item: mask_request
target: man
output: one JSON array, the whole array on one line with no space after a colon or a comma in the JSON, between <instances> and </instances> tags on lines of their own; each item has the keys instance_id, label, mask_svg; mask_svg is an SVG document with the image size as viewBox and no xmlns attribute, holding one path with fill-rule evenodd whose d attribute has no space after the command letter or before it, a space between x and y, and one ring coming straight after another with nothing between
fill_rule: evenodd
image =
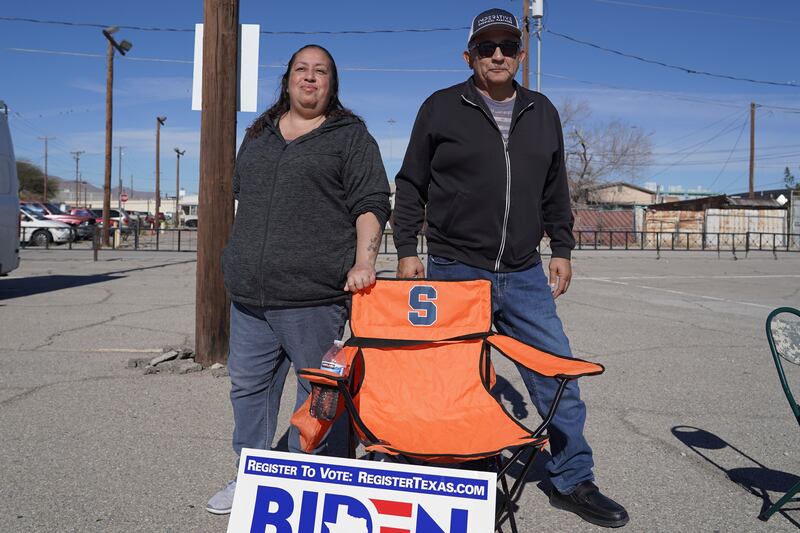
<instances>
[{"instance_id":1,"label":"man","mask_svg":"<svg viewBox=\"0 0 800 533\"><path fill-rule=\"evenodd\" d=\"M567 291L571 277L570 253L574 247L573 224L564 159L563 135L557 110L544 95L520 87L513 79L525 54L521 49L519 24L513 15L501 9L490 9L474 18L464 57L474 74L467 82L436 92L424 102L418 114L401 170L397 176L394 238L399 257L398 278L424 277L424 268L417 254L417 234L427 217L428 277L432 279L491 279L493 286L494 326L501 332L544 350L571 357L570 345L556 312L554 300ZM553 506L576 513L590 523L617 528L628 523L627 510L600 492L594 484L592 450L584 438L585 404L581 401L577 381L568 385L552 423L550 443L552 457L546 466L553 486L549 499ZM551 405L558 384L519 366L523 380L539 413L544 415ZM537 248L545 230L550 237L549 281L545 276Z\"/></svg>"}]
</instances>

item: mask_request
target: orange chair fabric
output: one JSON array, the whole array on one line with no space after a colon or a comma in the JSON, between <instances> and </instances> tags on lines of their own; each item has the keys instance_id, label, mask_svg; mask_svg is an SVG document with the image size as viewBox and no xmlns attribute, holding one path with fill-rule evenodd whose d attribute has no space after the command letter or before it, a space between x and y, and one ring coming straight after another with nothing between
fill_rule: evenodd
<instances>
[{"instance_id":1,"label":"orange chair fabric","mask_svg":"<svg viewBox=\"0 0 800 533\"><path fill-rule=\"evenodd\" d=\"M352 299L351 326L354 337L407 340L442 340L474 333L489 331L491 327L491 283L487 280L463 281L393 280L380 280L370 289L354 294Z\"/></svg>"},{"instance_id":2,"label":"orange chair fabric","mask_svg":"<svg viewBox=\"0 0 800 533\"><path fill-rule=\"evenodd\" d=\"M508 357L522 364L531 370L543 376L559 378L572 378L600 374L604 371L604 366L578 359L553 355L542 351L509 337L501 335L492 335L486 339L492 345Z\"/></svg>"},{"instance_id":3,"label":"orange chair fabric","mask_svg":"<svg viewBox=\"0 0 800 533\"><path fill-rule=\"evenodd\" d=\"M495 381L495 372L490 360L491 346L537 373L562 380L602 373L603 367L597 364L547 353L510 338L492 333L491 283L485 280L451 282L421 280L378 280L373 288L353 295L351 319L352 338L348 341L346 381L316 369L303 369L297 375L318 383L340 386L352 403L344 402L341 394L337 414L348 410L355 431L367 450L416 458L431 462L459 462L495 456L505 449L529 445L539 449L547 442L543 424L535 433L514 419L489 392ZM333 423L314 419L309 414L310 400L292 417L292 423L300 430L303 449L309 452L315 448Z\"/></svg>"},{"instance_id":4,"label":"orange chair fabric","mask_svg":"<svg viewBox=\"0 0 800 533\"><path fill-rule=\"evenodd\" d=\"M495 455L506 448L537 442L528 429L515 421L489 393L480 371L484 342L479 339L459 342L439 343L395 349L363 348L364 378L355 400L361 424L381 441L366 449L444 462L456 462ZM438 373L434 368L447 369Z\"/></svg>"}]
</instances>

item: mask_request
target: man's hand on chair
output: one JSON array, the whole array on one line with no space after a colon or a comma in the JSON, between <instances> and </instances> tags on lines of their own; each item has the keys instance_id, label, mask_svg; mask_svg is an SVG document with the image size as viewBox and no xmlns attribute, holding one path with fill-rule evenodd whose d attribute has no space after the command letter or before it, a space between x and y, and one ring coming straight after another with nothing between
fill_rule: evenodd
<instances>
[{"instance_id":1,"label":"man's hand on chair","mask_svg":"<svg viewBox=\"0 0 800 533\"><path fill-rule=\"evenodd\" d=\"M399 278L420 278L424 277L424 267L422 262L418 256L410 256L399 259L396 277Z\"/></svg>"},{"instance_id":2,"label":"man's hand on chair","mask_svg":"<svg viewBox=\"0 0 800 533\"><path fill-rule=\"evenodd\" d=\"M554 299L565 293L569 287L572 275L571 263L569 259L552 257L549 263L549 283Z\"/></svg>"}]
</instances>

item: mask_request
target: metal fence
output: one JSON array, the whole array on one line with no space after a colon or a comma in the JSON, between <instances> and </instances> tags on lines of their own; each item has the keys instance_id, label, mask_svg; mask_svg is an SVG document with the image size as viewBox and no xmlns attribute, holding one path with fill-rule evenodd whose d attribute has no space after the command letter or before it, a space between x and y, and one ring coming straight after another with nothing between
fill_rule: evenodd
<instances>
[{"instance_id":1,"label":"metal fence","mask_svg":"<svg viewBox=\"0 0 800 533\"><path fill-rule=\"evenodd\" d=\"M734 254L741 252L746 254L751 251L784 252L800 252L800 234L746 232L742 233L641 232L609 230L574 231L577 250L688 251L730 252ZM21 247L32 247L36 249L46 249L93 250L96 254L99 250L197 252L197 228L186 228L144 229L123 231L115 230L110 232L110 247L101 246L101 228L97 227L91 238L80 240L74 228L69 242L57 243L52 238L42 239L41 230L21 229ZM384 232L378 255L396 255L391 232ZM419 236L417 249L420 254L427 254L427 243L424 236ZM540 249L544 253L549 253L549 239L543 239Z\"/></svg>"},{"instance_id":2,"label":"metal fence","mask_svg":"<svg viewBox=\"0 0 800 533\"><path fill-rule=\"evenodd\" d=\"M121 229L111 228L109 232L109 246L102 246L102 227L95 226L94 231L86 235L79 235L75 228L71 228L68 240L63 240L63 235L56 233L51 233L47 228L20 228L20 244L21 248L44 249L91 250L97 251L102 249L128 251L164 251L197 252L197 228L165 228L156 230L144 228L127 228Z\"/></svg>"},{"instance_id":3,"label":"metal fence","mask_svg":"<svg viewBox=\"0 0 800 533\"><path fill-rule=\"evenodd\" d=\"M575 231L576 248L580 250L653 250L686 251L747 252L751 251L788 252L800 252L800 234L747 232L743 233L637 232L625 231Z\"/></svg>"}]
</instances>

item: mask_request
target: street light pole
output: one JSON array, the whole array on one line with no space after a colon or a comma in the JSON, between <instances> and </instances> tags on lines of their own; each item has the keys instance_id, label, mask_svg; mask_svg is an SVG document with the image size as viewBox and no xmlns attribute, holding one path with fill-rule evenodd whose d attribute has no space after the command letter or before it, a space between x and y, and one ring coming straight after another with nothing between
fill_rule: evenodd
<instances>
[{"instance_id":1,"label":"street light pole","mask_svg":"<svg viewBox=\"0 0 800 533\"><path fill-rule=\"evenodd\" d=\"M179 205L180 179L180 160L181 156L185 154L185 150L181 151L177 146L174 150L176 154L176 189L175 212L175 217L174 224L176 228L179 226L179 214L180 210Z\"/></svg>"},{"instance_id":2,"label":"street light pole","mask_svg":"<svg viewBox=\"0 0 800 533\"><path fill-rule=\"evenodd\" d=\"M523 0L522 48L525 54L523 62L522 83L524 88L529 88L529 81L530 77L529 68L529 46L530 42L529 19L530 5L532 0Z\"/></svg>"},{"instance_id":3,"label":"street light pole","mask_svg":"<svg viewBox=\"0 0 800 533\"><path fill-rule=\"evenodd\" d=\"M537 92L541 92L541 59L542 37L543 0L532 0L531 8L532 12L532 16L536 22L537 52L536 79L536 88Z\"/></svg>"},{"instance_id":4,"label":"street light pole","mask_svg":"<svg viewBox=\"0 0 800 533\"><path fill-rule=\"evenodd\" d=\"M156 174L155 181L156 179L155 188L155 209L154 220L155 228L158 229L160 222L159 218L160 206L160 128L165 122L167 117L162 116L157 117L156 132Z\"/></svg>"},{"instance_id":5,"label":"street light pole","mask_svg":"<svg viewBox=\"0 0 800 533\"><path fill-rule=\"evenodd\" d=\"M114 26L101 30L108 41L106 97L106 132L103 212L102 244L109 247L110 206L112 153L113 90L113 63L115 50L124 56L131 49L132 44L125 40L119 43L111 36L118 31L118 27Z\"/></svg>"}]
</instances>

